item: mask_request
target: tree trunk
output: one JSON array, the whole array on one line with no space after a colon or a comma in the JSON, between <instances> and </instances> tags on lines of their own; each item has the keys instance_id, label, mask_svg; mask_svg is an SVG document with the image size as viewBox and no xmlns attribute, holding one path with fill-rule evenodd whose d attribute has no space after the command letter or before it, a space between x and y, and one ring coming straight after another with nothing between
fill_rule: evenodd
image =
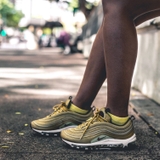
<instances>
[{"instance_id":1,"label":"tree trunk","mask_svg":"<svg viewBox=\"0 0 160 160\"><path fill-rule=\"evenodd\" d=\"M79 0L79 8L84 14L86 18L87 19L88 19L90 12L86 7L85 4L86 4L86 0Z\"/></svg>"}]
</instances>

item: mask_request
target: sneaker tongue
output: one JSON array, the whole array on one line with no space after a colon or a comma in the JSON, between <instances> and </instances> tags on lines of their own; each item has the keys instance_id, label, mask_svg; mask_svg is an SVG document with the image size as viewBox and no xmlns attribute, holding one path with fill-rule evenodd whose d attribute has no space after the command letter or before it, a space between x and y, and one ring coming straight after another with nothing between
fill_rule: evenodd
<instances>
[{"instance_id":1,"label":"sneaker tongue","mask_svg":"<svg viewBox=\"0 0 160 160\"><path fill-rule=\"evenodd\" d=\"M108 121L110 121L110 116L106 113L109 112L105 109L107 108L102 108L99 113L99 115Z\"/></svg>"},{"instance_id":2,"label":"sneaker tongue","mask_svg":"<svg viewBox=\"0 0 160 160\"><path fill-rule=\"evenodd\" d=\"M70 104L70 99L66 100L65 105L66 103L67 108L69 108Z\"/></svg>"}]
</instances>

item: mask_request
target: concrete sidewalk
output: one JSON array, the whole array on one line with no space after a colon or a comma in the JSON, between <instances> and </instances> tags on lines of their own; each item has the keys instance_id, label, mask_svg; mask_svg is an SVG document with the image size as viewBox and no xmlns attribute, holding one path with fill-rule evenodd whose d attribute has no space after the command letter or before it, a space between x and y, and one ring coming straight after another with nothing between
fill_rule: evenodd
<instances>
[{"instance_id":1,"label":"concrete sidewalk","mask_svg":"<svg viewBox=\"0 0 160 160\"><path fill-rule=\"evenodd\" d=\"M131 94L131 105L129 108L129 113L135 116L136 120L134 121L135 131L137 135L137 141L127 149L123 150L113 150L87 151L73 150L65 147L59 137L44 137L34 134L29 127L30 121L45 116L52 112L52 106L68 98L71 94L74 98L80 84L87 60L85 60L81 54L77 54L66 56L60 54L57 48L50 50L46 49L34 51L23 51L19 50L10 51L0 50L0 160L66 160L129 160L127 159L136 160L142 159L149 160L160 160L160 139L158 136L158 132L160 132L160 105L154 102L141 94L137 91L132 89ZM106 102L106 85L104 84L93 104L98 107L103 107Z\"/></svg>"}]
</instances>

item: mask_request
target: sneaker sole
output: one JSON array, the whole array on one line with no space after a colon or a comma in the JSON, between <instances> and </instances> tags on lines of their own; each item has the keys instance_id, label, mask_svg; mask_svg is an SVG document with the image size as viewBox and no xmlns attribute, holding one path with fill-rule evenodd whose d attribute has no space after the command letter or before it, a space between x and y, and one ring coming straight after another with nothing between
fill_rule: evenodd
<instances>
[{"instance_id":1,"label":"sneaker sole","mask_svg":"<svg viewBox=\"0 0 160 160\"><path fill-rule=\"evenodd\" d=\"M62 139L64 143L68 145L72 148L78 149L91 150L105 149L116 148L123 148L128 147L129 144L135 142L136 140L136 135L134 134L133 136L127 139L107 139L92 143L76 143L72 142Z\"/></svg>"},{"instance_id":2,"label":"sneaker sole","mask_svg":"<svg viewBox=\"0 0 160 160\"><path fill-rule=\"evenodd\" d=\"M68 126L60 129L54 130L38 130L31 127L32 130L37 133L42 135L43 136L48 136L53 135L54 136L58 136L61 131L67 129L76 127L76 125L72 125L74 126Z\"/></svg>"}]
</instances>

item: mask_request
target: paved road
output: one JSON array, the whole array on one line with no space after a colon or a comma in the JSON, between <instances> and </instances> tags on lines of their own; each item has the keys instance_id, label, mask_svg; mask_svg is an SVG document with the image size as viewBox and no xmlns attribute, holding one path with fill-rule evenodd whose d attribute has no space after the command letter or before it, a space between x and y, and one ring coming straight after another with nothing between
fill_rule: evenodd
<instances>
[{"instance_id":1,"label":"paved road","mask_svg":"<svg viewBox=\"0 0 160 160\"><path fill-rule=\"evenodd\" d=\"M30 129L29 124L32 120L48 114L52 111L52 106L62 100L64 100L70 95L75 96L83 74L87 60L84 59L82 55L78 54L66 56L61 55L57 48L50 50L43 49L45 50L28 51L16 50L12 51L0 50L0 160L65 160L124 160L133 159L137 160L141 159L150 160L160 160L160 138L150 129L146 123L147 120L158 132L160 123L159 116L160 106L135 90L132 90L131 95L131 99L132 105L129 109L129 113L134 115L136 119L134 122L137 139L136 143L132 145L127 149L123 150L89 151L84 151L72 150L64 146L59 137L42 137L34 134ZM101 108L106 104L106 84L104 84L99 94L93 104ZM146 120L142 120L143 117Z\"/></svg>"}]
</instances>

